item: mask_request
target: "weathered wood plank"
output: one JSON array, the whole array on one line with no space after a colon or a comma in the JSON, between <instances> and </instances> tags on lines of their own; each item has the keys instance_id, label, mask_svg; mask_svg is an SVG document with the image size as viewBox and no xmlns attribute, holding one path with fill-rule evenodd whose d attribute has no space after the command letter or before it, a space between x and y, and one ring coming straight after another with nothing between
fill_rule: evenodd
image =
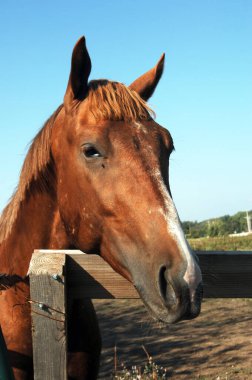
<instances>
[{"instance_id":1,"label":"weathered wood plank","mask_svg":"<svg viewBox=\"0 0 252 380\"><path fill-rule=\"evenodd\" d=\"M203 277L204 289L204 298L240 298L244 297L248 298L252 298L252 253L248 252L197 252L199 259ZM138 293L132 285L118 274L101 258L95 255L75 255L72 257L70 253L68 264L68 276L71 293L77 297L104 298L139 298Z\"/></svg>"},{"instance_id":2,"label":"weathered wood plank","mask_svg":"<svg viewBox=\"0 0 252 380\"><path fill-rule=\"evenodd\" d=\"M60 251L67 253L67 274L69 291L73 298L91 298L95 299L108 298L140 298L134 286L121 276L114 271L102 258L96 255L88 255L84 254L79 251ZM229 298L252 297L252 252L239 252L204 251L196 252L199 258L201 270L202 270L204 286L204 296L208 298L225 297Z\"/></svg>"},{"instance_id":3,"label":"weathered wood plank","mask_svg":"<svg viewBox=\"0 0 252 380\"><path fill-rule=\"evenodd\" d=\"M222 273L234 273L239 274L252 273L252 252L246 251L227 251L229 252L221 251L196 251L196 253L199 258L200 265L202 273L215 273L213 274Z\"/></svg>"},{"instance_id":4,"label":"weathered wood plank","mask_svg":"<svg viewBox=\"0 0 252 380\"><path fill-rule=\"evenodd\" d=\"M80 298L102 299L125 298L131 299L140 298L134 286L111 268L100 256L96 255L68 254L66 261L68 284L69 291L73 297Z\"/></svg>"},{"instance_id":5,"label":"weathered wood plank","mask_svg":"<svg viewBox=\"0 0 252 380\"><path fill-rule=\"evenodd\" d=\"M207 298L231 298L252 297L252 253L248 252L197 252L199 259L203 277L204 289L204 296ZM70 255L68 259L68 274L69 284L72 294L77 297L98 298L140 298L134 287L126 280L119 275L101 258L95 255Z\"/></svg>"},{"instance_id":6,"label":"weathered wood plank","mask_svg":"<svg viewBox=\"0 0 252 380\"><path fill-rule=\"evenodd\" d=\"M252 298L252 252L242 251L238 252L234 251L225 252L223 251L198 251L197 253L199 260L203 278L204 290L204 298Z\"/></svg>"},{"instance_id":7,"label":"weathered wood plank","mask_svg":"<svg viewBox=\"0 0 252 380\"><path fill-rule=\"evenodd\" d=\"M63 380L67 379L66 366L67 361L66 352L67 348L66 335L66 314L65 291L65 279L64 275L65 253L43 253L37 252L33 254L29 270L31 290L32 310L32 326L33 344L34 380Z\"/></svg>"},{"instance_id":8,"label":"weathered wood plank","mask_svg":"<svg viewBox=\"0 0 252 380\"><path fill-rule=\"evenodd\" d=\"M252 298L252 273L241 274L231 273L219 273L215 274L211 273L203 273L203 278L204 298Z\"/></svg>"}]
</instances>

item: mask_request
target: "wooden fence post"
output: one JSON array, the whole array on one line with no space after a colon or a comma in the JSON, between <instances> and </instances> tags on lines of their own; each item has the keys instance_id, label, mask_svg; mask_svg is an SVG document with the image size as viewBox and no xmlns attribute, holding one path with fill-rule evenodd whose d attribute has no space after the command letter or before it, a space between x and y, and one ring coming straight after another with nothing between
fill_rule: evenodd
<instances>
[{"instance_id":1,"label":"wooden fence post","mask_svg":"<svg viewBox=\"0 0 252 380\"><path fill-rule=\"evenodd\" d=\"M67 380L67 339L66 328L67 324L66 315L66 279L64 275L65 253L57 253L51 254L51 250L49 254L37 252L34 253L30 264L29 273L31 289L31 299L32 325L33 347L34 375L35 380Z\"/></svg>"}]
</instances>

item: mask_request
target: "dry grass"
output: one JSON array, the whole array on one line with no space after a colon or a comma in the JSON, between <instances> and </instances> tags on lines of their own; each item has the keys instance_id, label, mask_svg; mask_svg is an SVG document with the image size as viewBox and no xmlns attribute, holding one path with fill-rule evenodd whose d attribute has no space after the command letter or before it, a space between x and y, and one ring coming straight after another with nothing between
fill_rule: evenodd
<instances>
[{"instance_id":1,"label":"dry grass","mask_svg":"<svg viewBox=\"0 0 252 380\"><path fill-rule=\"evenodd\" d=\"M231 237L227 236L219 237L199 238L195 239L188 239L191 246L193 250L218 250L233 251L240 250L247 251L251 250L252 252L252 234L244 237Z\"/></svg>"},{"instance_id":2,"label":"dry grass","mask_svg":"<svg viewBox=\"0 0 252 380\"><path fill-rule=\"evenodd\" d=\"M147 359L146 363L144 365L140 366L135 365L129 368L122 362L118 360L117 352L117 348L115 345L114 366L114 375L112 375L112 380L161 380L168 379L167 369L162 366L160 366L154 362L152 357L149 354L144 346L142 346L144 352L146 353Z\"/></svg>"}]
</instances>

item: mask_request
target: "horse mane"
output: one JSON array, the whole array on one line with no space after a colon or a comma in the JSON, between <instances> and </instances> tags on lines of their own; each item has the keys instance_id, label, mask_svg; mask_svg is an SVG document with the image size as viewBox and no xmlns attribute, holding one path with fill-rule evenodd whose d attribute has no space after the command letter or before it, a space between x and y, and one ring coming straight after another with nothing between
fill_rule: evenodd
<instances>
[{"instance_id":1,"label":"horse mane","mask_svg":"<svg viewBox=\"0 0 252 380\"><path fill-rule=\"evenodd\" d=\"M28 191L34 188L32 184L36 183L36 189L48 189L53 173L51 154L51 135L52 127L57 116L63 107L61 104L57 109L45 123L33 140L27 154L21 170L19 182L17 188L3 212L0 218L0 244L8 237L15 222L21 205L25 198ZM89 82L88 89L88 94L83 102L87 103L88 109L94 116L96 120L114 120L130 122L137 120L149 120L155 114L143 99L135 92L121 83L104 80L94 80Z\"/></svg>"},{"instance_id":2,"label":"horse mane","mask_svg":"<svg viewBox=\"0 0 252 380\"><path fill-rule=\"evenodd\" d=\"M50 172L49 164L51 160L51 154L50 143L52 127L56 118L63 106L61 104L57 109L45 123L32 141L21 170L19 182L16 190L12 196L8 204L3 211L0 220L0 243L4 241L8 236L17 217L20 206L24 200L27 192L31 187L32 183L36 181L37 187L42 189L48 186L48 176Z\"/></svg>"}]
</instances>

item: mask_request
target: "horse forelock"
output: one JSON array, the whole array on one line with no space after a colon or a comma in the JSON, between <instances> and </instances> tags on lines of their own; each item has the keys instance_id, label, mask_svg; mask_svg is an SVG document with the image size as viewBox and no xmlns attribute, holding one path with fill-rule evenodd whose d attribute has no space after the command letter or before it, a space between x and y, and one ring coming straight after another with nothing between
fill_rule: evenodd
<instances>
[{"instance_id":1,"label":"horse forelock","mask_svg":"<svg viewBox=\"0 0 252 380\"><path fill-rule=\"evenodd\" d=\"M50 165L51 161L51 131L55 120L63 105L60 105L52 115L45 123L33 140L31 144L22 167L18 185L8 204L3 211L0 220L0 243L6 239L10 233L15 222L21 205L25 198L28 191L33 189L32 183L36 182L36 188L42 189L47 187L53 170Z\"/></svg>"},{"instance_id":2,"label":"horse forelock","mask_svg":"<svg viewBox=\"0 0 252 380\"><path fill-rule=\"evenodd\" d=\"M84 101L87 105L88 111L92 113L96 120L108 120L132 122L138 120L148 120L156 115L145 101L133 90L121 83L101 79L99 80L93 80L89 82L88 89L88 95Z\"/></svg>"}]
</instances>

